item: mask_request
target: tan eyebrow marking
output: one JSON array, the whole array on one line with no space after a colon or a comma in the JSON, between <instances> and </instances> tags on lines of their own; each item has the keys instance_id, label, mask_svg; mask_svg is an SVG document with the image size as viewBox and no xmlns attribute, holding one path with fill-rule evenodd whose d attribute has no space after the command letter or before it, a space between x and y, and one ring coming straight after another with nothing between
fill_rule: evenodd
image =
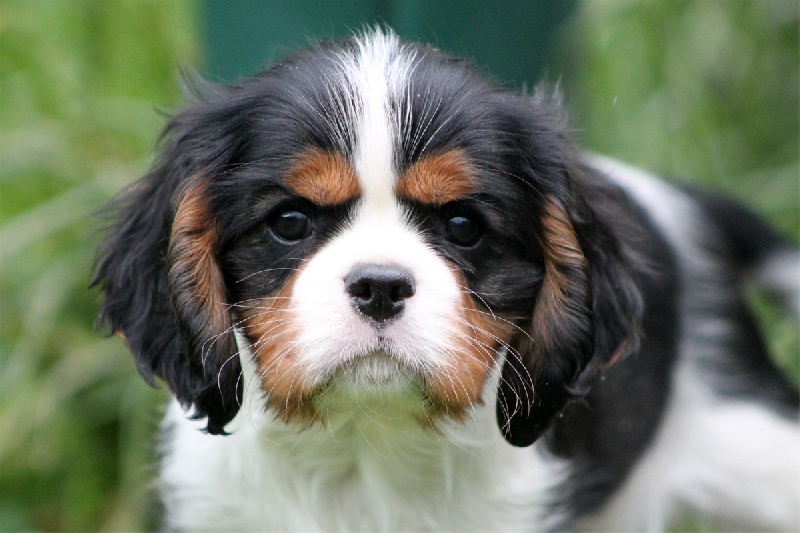
<instances>
[{"instance_id":1,"label":"tan eyebrow marking","mask_svg":"<svg viewBox=\"0 0 800 533\"><path fill-rule=\"evenodd\" d=\"M440 206L454 200L462 198L474 192L475 186L472 168L465 154L459 148L449 151L425 157L414 164L399 178L396 187L396 193L403 197L426 204Z\"/></svg>"},{"instance_id":2,"label":"tan eyebrow marking","mask_svg":"<svg viewBox=\"0 0 800 533\"><path fill-rule=\"evenodd\" d=\"M291 168L284 180L285 185L291 189L294 193L320 206L330 206L342 204L357 198L361 192L357 177L353 168L343 155L316 149L304 153Z\"/></svg>"}]
</instances>

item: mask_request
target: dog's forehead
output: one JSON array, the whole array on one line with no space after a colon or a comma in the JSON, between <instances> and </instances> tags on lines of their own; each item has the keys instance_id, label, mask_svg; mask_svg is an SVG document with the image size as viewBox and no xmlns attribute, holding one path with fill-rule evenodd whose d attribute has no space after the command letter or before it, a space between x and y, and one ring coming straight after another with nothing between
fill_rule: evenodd
<instances>
[{"instance_id":1,"label":"dog's forehead","mask_svg":"<svg viewBox=\"0 0 800 533\"><path fill-rule=\"evenodd\" d=\"M321 66L313 61L306 61L296 69L319 68L320 74L311 93L297 96L300 107L315 116L305 124L322 124L322 141L319 130L310 136L317 144L299 151L285 175L284 183L295 193L319 205L336 205L358 198L369 199L369 204L384 209L399 197L431 205L441 205L469 194L475 190L473 166L466 151L452 139L453 133L442 117L457 89L444 83L430 83L431 76L421 76L428 82L424 87L415 81L415 72L441 60L438 53L420 49L400 41L392 33L372 32L326 52ZM299 74L291 81L306 80L305 76ZM452 128L459 126L449 114Z\"/></svg>"}]
</instances>

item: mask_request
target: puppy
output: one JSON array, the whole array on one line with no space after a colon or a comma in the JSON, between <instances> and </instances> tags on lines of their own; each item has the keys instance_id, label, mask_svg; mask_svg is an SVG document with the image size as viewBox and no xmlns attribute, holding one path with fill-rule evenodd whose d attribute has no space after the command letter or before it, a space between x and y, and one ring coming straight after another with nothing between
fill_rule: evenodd
<instances>
[{"instance_id":1,"label":"puppy","mask_svg":"<svg viewBox=\"0 0 800 533\"><path fill-rule=\"evenodd\" d=\"M530 98L507 93L483 79L465 62L380 30L300 52L251 79L220 87L199 87L191 104L169 120L154 169L119 197L116 222L100 249L94 282L106 295L99 318L124 338L145 380L163 379L175 398L166 415L160 481L168 528L194 530L533 531L551 529L662 530L686 508L707 513L726 527L796 529L800 523L800 440L798 392L771 363L743 296L742 279L755 279L799 314L798 252L752 214L727 199L666 184L648 174L602 157L583 154L571 144L557 101L539 92Z\"/></svg>"}]
</instances>

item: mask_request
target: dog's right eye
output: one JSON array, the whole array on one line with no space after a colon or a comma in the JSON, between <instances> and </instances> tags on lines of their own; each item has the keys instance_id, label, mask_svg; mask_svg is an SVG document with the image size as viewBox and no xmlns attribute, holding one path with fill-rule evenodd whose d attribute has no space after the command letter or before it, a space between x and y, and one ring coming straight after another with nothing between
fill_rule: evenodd
<instances>
[{"instance_id":1,"label":"dog's right eye","mask_svg":"<svg viewBox=\"0 0 800 533\"><path fill-rule=\"evenodd\" d=\"M481 227L472 219L466 216L455 216L446 221L446 226L447 236L450 241L462 247L470 247L476 244L482 235Z\"/></svg>"},{"instance_id":2,"label":"dog's right eye","mask_svg":"<svg viewBox=\"0 0 800 533\"><path fill-rule=\"evenodd\" d=\"M291 243L301 240L309 236L313 230L313 225L310 217L301 211L295 210L286 210L275 215L269 222L269 227L272 233L280 240Z\"/></svg>"}]
</instances>

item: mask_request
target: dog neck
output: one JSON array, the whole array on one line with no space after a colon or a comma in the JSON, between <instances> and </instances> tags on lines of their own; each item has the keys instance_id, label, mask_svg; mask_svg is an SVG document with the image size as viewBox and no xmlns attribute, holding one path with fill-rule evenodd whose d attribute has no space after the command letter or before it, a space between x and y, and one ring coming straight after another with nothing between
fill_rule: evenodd
<instances>
[{"instance_id":1,"label":"dog neck","mask_svg":"<svg viewBox=\"0 0 800 533\"><path fill-rule=\"evenodd\" d=\"M435 421L428 420L419 409L420 400L419 393L412 390L386 394L379 391L366 391L361 394L338 392L327 396L319 417L313 419L301 417L287 422L279 419L266 405L265 396L249 344L237 330L236 335L242 365L243 405L240 413L227 429L233 433L247 432L271 444L277 452L302 449L310 451L320 448L325 450L324 455L331 455L356 462L373 460L387 467L395 466L405 471L421 468L440 470L443 465L423 465L419 461L428 456L439 462L464 454L485 456L485 450L505 449L506 445L496 426L494 408L499 370L494 371L485 386L483 402L472 409L466 420L451 420L446 415ZM414 458L412 469L406 460L409 456Z\"/></svg>"},{"instance_id":2,"label":"dog neck","mask_svg":"<svg viewBox=\"0 0 800 533\"><path fill-rule=\"evenodd\" d=\"M168 414L162 480L172 527L193 529L211 521L220 527L245 529L270 527L277 530L359 529L364 530L435 530L437 524L467 530L486 528L516 530L529 526L542 509L547 488L559 476L535 450L515 448L506 443L497 428L494 416L495 381L486 385L485 404L475 406L464 421L444 421L434 429L405 414L403 402L394 400L362 402L343 409L328 408L324 423L284 422L267 409L265 399L248 346L239 336L243 370L243 406L236 418L227 427L228 437L198 434L199 423L188 420L175 403Z\"/></svg>"}]
</instances>

